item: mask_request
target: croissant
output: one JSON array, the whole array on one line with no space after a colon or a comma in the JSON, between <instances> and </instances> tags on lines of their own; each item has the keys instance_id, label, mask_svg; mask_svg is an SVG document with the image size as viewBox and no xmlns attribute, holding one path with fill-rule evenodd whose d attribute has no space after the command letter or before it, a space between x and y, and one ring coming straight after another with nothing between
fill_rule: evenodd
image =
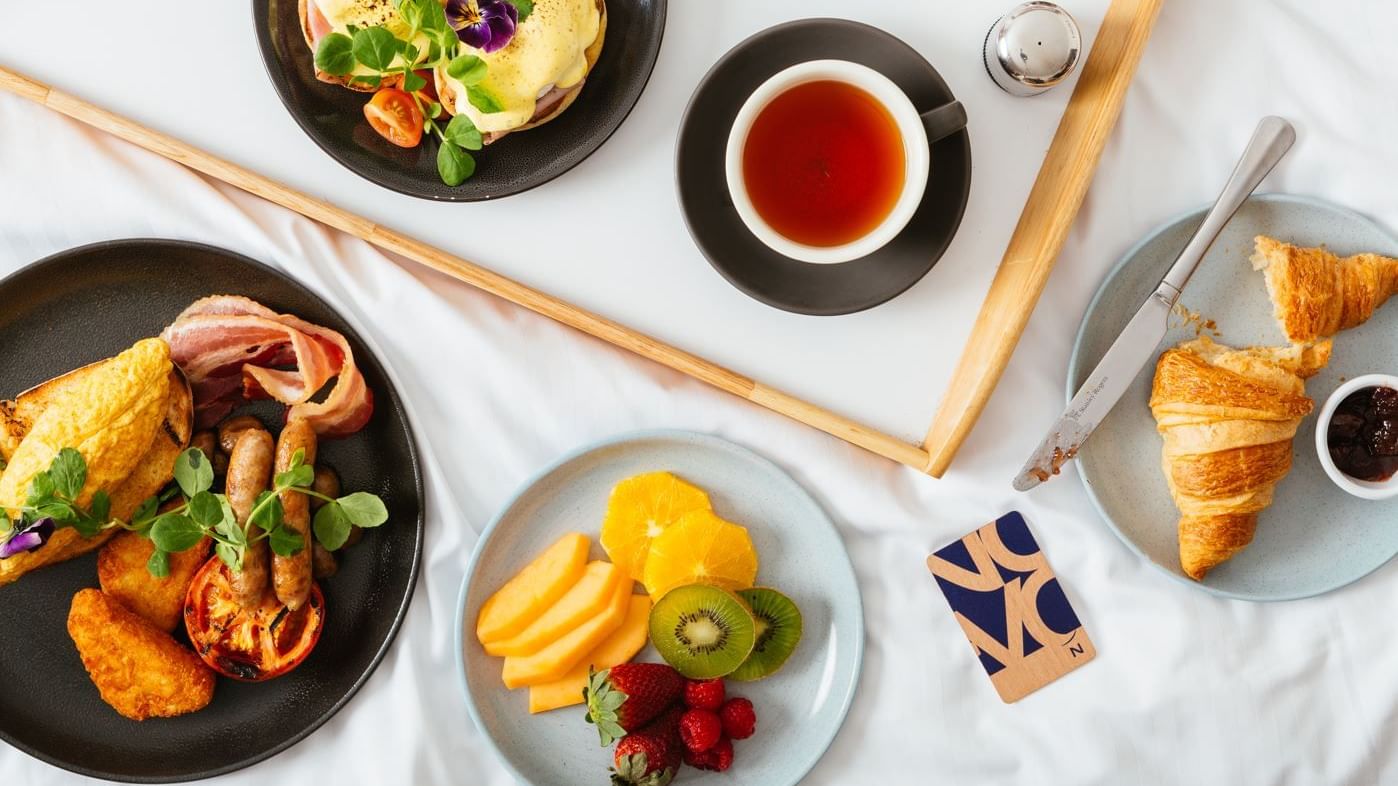
<instances>
[{"instance_id":1,"label":"croissant","mask_svg":"<svg viewBox=\"0 0 1398 786\"><path fill-rule=\"evenodd\" d=\"M1291 468L1292 439L1302 418L1310 412L1314 403L1304 394L1304 381L1329 363L1330 341L1304 346L1234 349L1201 337L1165 351L1158 360L1149 404L1163 439L1163 469L1171 495L1179 511L1178 534L1181 567L1192 579L1201 580L1208 570L1234 556L1253 540L1259 512L1271 504L1274 488Z\"/></svg>"},{"instance_id":2,"label":"croissant","mask_svg":"<svg viewBox=\"0 0 1398 786\"><path fill-rule=\"evenodd\" d=\"M1290 341L1298 343L1310 343L1364 323L1388 298L1398 293L1398 259L1367 253L1341 258L1322 248L1301 248L1264 236L1257 236L1252 261L1254 270L1263 270L1276 317Z\"/></svg>"}]
</instances>

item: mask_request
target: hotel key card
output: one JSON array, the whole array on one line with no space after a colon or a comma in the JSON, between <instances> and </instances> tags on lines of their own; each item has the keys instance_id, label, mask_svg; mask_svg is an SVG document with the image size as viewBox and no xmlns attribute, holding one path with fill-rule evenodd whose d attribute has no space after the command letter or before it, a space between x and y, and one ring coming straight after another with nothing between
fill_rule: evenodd
<instances>
[{"instance_id":1,"label":"hotel key card","mask_svg":"<svg viewBox=\"0 0 1398 786\"><path fill-rule=\"evenodd\" d=\"M1011 704L1093 659L1096 651L1020 512L1012 512L933 553L926 563L1002 700Z\"/></svg>"}]
</instances>

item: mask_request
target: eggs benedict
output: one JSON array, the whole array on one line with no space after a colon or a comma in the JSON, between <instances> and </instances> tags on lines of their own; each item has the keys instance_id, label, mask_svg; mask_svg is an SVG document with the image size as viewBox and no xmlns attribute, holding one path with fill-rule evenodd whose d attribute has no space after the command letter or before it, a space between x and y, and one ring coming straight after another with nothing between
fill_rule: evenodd
<instances>
[{"instance_id":1,"label":"eggs benedict","mask_svg":"<svg viewBox=\"0 0 1398 786\"><path fill-rule=\"evenodd\" d=\"M462 50L481 58L487 66L487 75L479 85L495 99L500 111L483 112L470 99L464 86L443 68L435 69L436 90L447 111L468 116L481 132L486 145L512 132L538 127L561 114L576 99L587 76L601 54L607 21L605 0L534 0L532 12L518 23L507 46L492 51L489 43L480 49L463 44Z\"/></svg>"},{"instance_id":2,"label":"eggs benedict","mask_svg":"<svg viewBox=\"0 0 1398 786\"><path fill-rule=\"evenodd\" d=\"M534 0L530 12L507 25L512 31L504 46L489 14L502 0L452 0L444 3L451 23L460 36L459 53L478 56L487 66L485 79L474 86L490 95L496 105L486 112L474 105L464 84L450 75L444 65L433 70L433 83L444 112L469 116L487 145L511 132L534 128L558 116L575 100L602 50L607 20L605 0ZM404 40L408 33L393 0L299 0L304 38L313 52L330 33L348 34L352 29L382 25ZM372 73L358 65L349 74L331 74L317 68L317 79L371 92L389 83L373 83L354 79ZM419 34L412 42L425 51L429 44L427 36ZM475 27L480 33L472 36L466 26ZM489 31L496 30L493 42Z\"/></svg>"},{"instance_id":3,"label":"eggs benedict","mask_svg":"<svg viewBox=\"0 0 1398 786\"><path fill-rule=\"evenodd\" d=\"M323 38L332 33L347 34L353 28L383 26L401 37L406 32L393 0L299 0L299 11L304 37L313 54ZM373 72L358 65L350 74L334 75L317 68L316 75L320 81L342 85L358 91L371 92L378 89L378 85L353 80L355 76L367 76ZM425 46L425 37L420 35L413 43Z\"/></svg>"}]
</instances>

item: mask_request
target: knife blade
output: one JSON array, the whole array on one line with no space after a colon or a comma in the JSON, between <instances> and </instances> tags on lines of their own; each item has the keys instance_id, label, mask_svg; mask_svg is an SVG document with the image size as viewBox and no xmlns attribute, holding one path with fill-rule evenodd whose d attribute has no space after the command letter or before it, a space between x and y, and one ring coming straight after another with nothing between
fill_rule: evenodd
<instances>
[{"instance_id":1,"label":"knife blade","mask_svg":"<svg viewBox=\"0 0 1398 786\"><path fill-rule=\"evenodd\" d=\"M1189 279L1207 251L1231 217L1295 142L1295 130L1285 119L1271 116L1263 118L1214 205L1156 288L1118 336L1014 480L1013 488L1024 492L1057 475L1065 463L1073 459L1094 430L1108 414L1155 352L1168 330L1168 318Z\"/></svg>"}]
</instances>

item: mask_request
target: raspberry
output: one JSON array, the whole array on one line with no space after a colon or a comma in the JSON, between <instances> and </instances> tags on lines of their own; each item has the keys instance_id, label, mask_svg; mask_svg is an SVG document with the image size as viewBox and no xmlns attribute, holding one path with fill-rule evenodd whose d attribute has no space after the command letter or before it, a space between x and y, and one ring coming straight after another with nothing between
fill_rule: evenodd
<instances>
[{"instance_id":1,"label":"raspberry","mask_svg":"<svg viewBox=\"0 0 1398 786\"><path fill-rule=\"evenodd\" d=\"M718 716L709 710L691 709L683 713L679 724L680 736L686 748L692 753L701 753L710 749L717 743L722 733L722 724Z\"/></svg>"},{"instance_id":2,"label":"raspberry","mask_svg":"<svg viewBox=\"0 0 1398 786\"><path fill-rule=\"evenodd\" d=\"M724 733L732 739L740 740L748 738L754 733L756 721L755 712L752 704L747 698L734 698L727 701L722 707L719 713Z\"/></svg>"},{"instance_id":3,"label":"raspberry","mask_svg":"<svg viewBox=\"0 0 1398 786\"><path fill-rule=\"evenodd\" d=\"M713 747L706 751L696 753L691 751L686 751L683 758L684 763L694 768L722 772L730 768L733 762L734 754L732 743L727 737L721 737Z\"/></svg>"},{"instance_id":4,"label":"raspberry","mask_svg":"<svg viewBox=\"0 0 1398 786\"><path fill-rule=\"evenodd\" d=\"M685 686L684 695L685 702L689 707L717 712L723 704L725 696L725 690L722 678L715 678L710 680L698 681L688 681Z\"/></svg>"}]
</instances>

